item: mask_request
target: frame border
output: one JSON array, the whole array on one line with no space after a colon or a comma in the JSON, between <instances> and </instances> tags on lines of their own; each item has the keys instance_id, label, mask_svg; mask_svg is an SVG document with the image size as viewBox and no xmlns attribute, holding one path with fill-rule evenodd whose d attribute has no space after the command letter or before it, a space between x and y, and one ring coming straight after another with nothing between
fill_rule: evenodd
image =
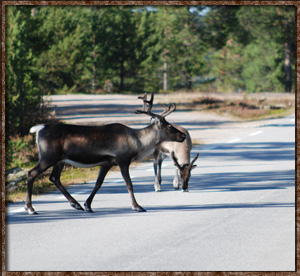
<instances>
[{"instance_id":1,"label":"frame border","mask_svg":"<svg viewBox=\"0 0 300 276\"><path fill-rule=\"evenodd\" d=\"M222 1L119 1L115 0L105 1L75 1L69 0L59 1L20 1L3 1L1 4L2 26L1 33L1 50L2 57L1 80L2 93L1 94L1 145L0 149L1 153L1 213L1 252L2 250L1 259L2 275L53 275L62 276L77 275L82 276L103 275L107 276L116 275L128 276L137 275L145 276L160 275L181 275L185 276L200 275L210 276L225 275L230 275L235 276L242 275L246 276L255 275L299 275L298 273L300 266L299 264L300 246L298 242L299 238L299 226L298 222L300 215L300 211L297 209L300 199L299 193L300 189L298 184L300 173L297 169L299 163L298 156L300 152L300 145L296 138L299 137L300 124L299 122L300 116L297 110L300 105L300 100L298 96L298 92L300 85L300 74L299 70L300 58L300 2L296 1L228 1L230 0ZM296 15L296 88L295 94L296 128L295 136L296 140L295 147L296 158L295 167L295 183L296 187L295 192L295 218L296 242L295 251L296 249L295 271L283 272L275 272L271 271L261 272L215 272L166 272L168 271L160 272L107 272L103 271L95 272L49 272L45 271L41 272L13 272L5 271L5 134L5 45L5 7L11 5L47 5L51 6L80 5L170 5L220 5L246 5L257 5L261 6L268 5L291 5L295 7Z\"/></svg>"}]
</instances>

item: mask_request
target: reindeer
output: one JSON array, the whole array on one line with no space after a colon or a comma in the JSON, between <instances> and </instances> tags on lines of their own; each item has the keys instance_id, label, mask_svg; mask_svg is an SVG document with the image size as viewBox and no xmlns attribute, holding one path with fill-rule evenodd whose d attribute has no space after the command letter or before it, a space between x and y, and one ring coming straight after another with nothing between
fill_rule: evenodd
<instances>
[{"instance_id":1,"label":"reindeer","mask_svg":"<svg viewBox=\"0 0 300 276\"><path fill-rule=\"evenodd\" d=\"M146 211L136 201L134 194L133 187L129 172L129 167L131 162L141 160L152 154L155 148L163 141L172 141L183 142L186 136L166 121L164 116L152 113L151 110L153 102L154 94L152 91L150 103L151 107L148 111L143 111L137 110L135 114L144 114L155 118L152 124L142 129L134 129L122 124L117 123L99 126L90 126L59 124L50 124L33 126L29 132L33 133L37 132L37 141L40 158L38 164L28 172L27 191L25 207L29 214L37 214L32 205L32 191L34 180L48 168L53 167L50 179L67 199L72 207L78 210L84 210L81 206L68 192L63 186L60 181L60 176L65 163L78 167L88 167L101 166L97 180L94 188L84 205L87 212L93 212L91 206L92 201L95 195L100 188L108 172L113 166L118 165L126 185L131 198L132 210L140 212Z\"/></svg>"},{"instance_id":2,"label":"reindeer","mask_svg":"<svg viewBox=\"0 0 300 276\"><path fill-rule=\"evenodd\" d=\"M179 190L179 184L178 171L180 175L182 191L188 192L188 182L191 175L191 170L197 166L194 164L200 154L198 152L191 163L190 160L190 154L192 147L192 142L189 134L187 130L181 126L175 124L171 125L178 130L186 135L186 138L184 142L179 143L175 141L165 141L158 145L155 150L153 154L153 161L155 176L155 183L154 187L156 192L161 191L161 169L163 161L169 154L176 167L175 174L173 182L173 186L175 190ZM166 117L172 112L176 110L176 105L169 106L169 107L164 106L164 111L160 115ZM147 101L147 93L142 97L137 97L143 100L143 110L145 110L147 104L149 104L149 101ZM148 111L151 110L149 106Z\"/></svg>"}]
</instances>

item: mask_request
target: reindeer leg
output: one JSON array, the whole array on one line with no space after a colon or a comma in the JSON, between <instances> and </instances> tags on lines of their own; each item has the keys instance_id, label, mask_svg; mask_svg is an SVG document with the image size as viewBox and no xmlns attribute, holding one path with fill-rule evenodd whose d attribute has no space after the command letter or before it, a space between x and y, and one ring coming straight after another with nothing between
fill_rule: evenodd
<instances>
[{"instance_id":1,"label":"reindeer leg","mask_svg":"<svg viewBox=\"0 0 300 276\"><path fill-rule=\"evenodd\" d=\"M106 175L110 169L111 169L112 165L105 165L101 166L98 177L96 183L96 184L92 192L86 201L84 205L85 206L85 210L92 213L93 211L91 208L91 204L94 197L97 192L100 188L103 182Z\"/></svg>"},{"instance_id":2,"label":"reindeer leg","mask_svg":"<svg viewBox=\"0 0 300 276\"><path fill-rule=\"evenodd\" d=\"M175 190L179 190L179 183L178 170L179 172L178 168L175 168L175 173L173 182L173 186Z\"/></svg>"},{"instance_id":3,"label":"reindeer leg","mask_svg":"<svg viewBox=\"0 0 300 276\"><path fill-rule=\"evenodd\" d=\"M132 204L132 210L139 212L145 212L146 210L141 207L141 205L140 207L136 201L134 194L132 182L129 173L129 163L121 163L123 164L119 164L120 170L127 187L129 193L131 198Z\"/></svg>"},{"instance_id":4,"label":"reindeer leg","mask_svg":"<svg viewBox=\"0 0 300 276\"><path fill-rule=\"evenodd\" d=\"M161 190L161 168L162 160L159 155L159 153L160 152L156 151L154 153L153 165L154 167L155 179L155 183L154 187L156 192L162 191Z\"/></svg>"},{"instance_id":5,"label":"reindeer leg","mask_svg":"<svg viewBox=\"0 0 300 276\"><path fill-rule=\"evenodd\" d=\"M161 191L161 182L162 180L161 173L163 158L159 158L158 163L158 176L159 190L157 191Z\"/></svg>"},{"instance_id":6,"label":"reindeer leg","mask_svg":"<svg viewBox=\"0 0 300 276\"><path fill-rule=\"evenodd\" d=\"M64 164L65 163L61 162L54 166L54 167L51 174L50 178L49 178L51 182L53 182L55 185L67 199L70 203L71 207L72 207L78 210L84 210L81 206L69 193L65 188L60 181L61 172L62 172L64 165Z\"/></svg>"},{"instance_id":7,"label":"reindeer leg","mask_svg":"<svg viewBox=\"0 0 300 276\"><path fill-rule=\"evenodd\" d=\"M35 179L42 173L50 167L52 166L52 165L43 160L40 160L38 164L31 170L28 173L27 190L25 206L24 208L29 212L27 213L31 215L36 214L38 214L34 209L32 206L32 198L33 184Z\"/></svg>"}]
</instances>

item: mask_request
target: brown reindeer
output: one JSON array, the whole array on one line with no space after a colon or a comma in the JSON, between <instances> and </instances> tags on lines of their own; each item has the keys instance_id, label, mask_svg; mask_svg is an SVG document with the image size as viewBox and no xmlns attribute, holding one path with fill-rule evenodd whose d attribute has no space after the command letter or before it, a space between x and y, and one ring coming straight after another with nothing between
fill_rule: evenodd
<instances>
[{"instance_id":1,"label":"brown reindeer","mask_svg":"<svg viewBox=\"0 0 300 276\"><path fill-rule=\"evenodd\" d=\"M41 125L31 128L30 132L33 133L37 132L37 142L39 150L40 159L37 165L28 172L27 193L25 207L29 214L37 214L32 205L32 191L34 180L42 173L49 168L53 167L50 179L69 201L72 207L79 210L84 210L81 206L68 192L63 186L60 181L60 176L65 163L80 167L88 167L101 166L95 187L85 203L85 211L92 212L91 205L93 198L101 186L107 173L113 166L118 165L126 185L131 198L132 210L141 212L145 211L136 201L134 194L133 187L129 172L129 167L131 162L140 160L152 154L157 146L164 141L172 141L183 142L186 137L186 135L175 128L165 120L165 116L155 114L151 112L154 94L152 93L150 102L151 108L147 111L136 110L136 114L145 114L155 118L152 124L142 129L134 129L124 125L116 123L100 126L85 126L62 124L55 124Z\"/></svg>"}]
</instances>

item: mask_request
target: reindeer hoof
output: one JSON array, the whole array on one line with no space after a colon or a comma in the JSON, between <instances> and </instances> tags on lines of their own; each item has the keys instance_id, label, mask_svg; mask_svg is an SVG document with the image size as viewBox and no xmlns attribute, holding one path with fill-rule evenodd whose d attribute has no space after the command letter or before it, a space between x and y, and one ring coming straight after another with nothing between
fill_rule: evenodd
<instances>
[{"instance_id":1,"label":"reindeer hoof","mask_svg":"<svg viewBox=\"0 0 300 276\"><path fill-rule=\"evenodd\" d=\"M87 205L85 202L84 207L85 205L85 210L86 212L93 213L93 210L88 206Z\"/></svg>"},{"instance_id":2,"label":"reindeer hoof","mask_svg":"<svg viewBox=\"0 0 300 276\"><path fill-rule=\"evenodd\" d=\"M37 215L39 214L35 211L31 211L29 212L28 210L28 214L31 215Z\"/></svg>"},{"instance_id":3,"label":"reindeer hoof","mask_svg":"<svg viewBox=\"0 0 300 276\"><path fill-rule=\"evenodd\" d=\"M179 190L179 187L174 187L174 190Z\"/></svg>"},{"instance_id":4,"label":"reindeer hoof","mask_svg":"<svg viewBox=\"0 0 300 276\"><path fill-rule=\"evenodd\" d=\"M154 185L155 192L160 192L161 190L161 186L159 185Z\"/></svg>"},{"instance_id":5,"label":"reindeer hoof","mask_svg":"<svg viewBox=\"0 0 300 276\"><path fill-rule=\"evenodd\" d=\"M25 210L27 211L29 215L37 215L38 214L33 208L32 210L26 206L24 206Z\"/></svg>"},{"instance_id":6,"label":"reindeer hoof","mask_svg":"<svg viewBox=\"0 0 300 276\"><path fill-rule=\"evenodd\" d=\"M140 206L135 207L131 208L135 211L140 212L146 212L146 210Z\"/></svg>"},{"instance_id":7,"label":"reindeer hoof","mask_svg":"<svg viewBox=\"0 0 300 276\"><path fill-rule=\"evenodd\" d=\"M38 213L34 210L30 210L28 209L27 211L29 215L38 215Z\"/></svg>"},{"instance_id":8,"label":"reindeer hoof","mask_svg":"<svg viewBox=\"0 0 300 276\"><path fill-rule=\"evenodd\" d=\"M80 210L84 211L84 210L81 206L80 204L76 203L70 203L71 207L72 207L77 210Z\"/></svg>"},{"instance_id":9,"label":"reindeer hoof","mask_svg":"<svg viewBox=\"0 0 300 276\"><path fill-rule=\"evenodd\" d=\"M29 211L28 209L28 214L31 215L37 215L39 214L35 211Z\"/></svg>"}]
</instances>

